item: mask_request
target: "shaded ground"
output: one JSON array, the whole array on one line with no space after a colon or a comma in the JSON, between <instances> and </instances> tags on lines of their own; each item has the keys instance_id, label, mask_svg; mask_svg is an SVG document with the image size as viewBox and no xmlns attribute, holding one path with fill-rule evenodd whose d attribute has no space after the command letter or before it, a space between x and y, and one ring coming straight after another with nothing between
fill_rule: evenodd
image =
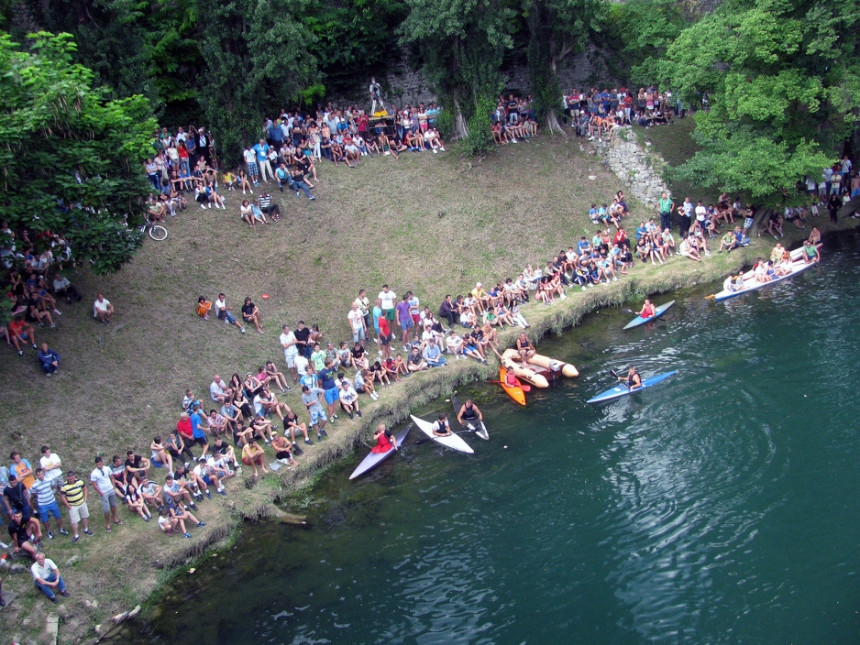
<instances>
[{"instance_id":1,"label":"shaded ground","mask_svg":"<svg viewBox=\"0 0 860 645\"><path fill-rule=\"evenodd\" d=\"M282 322L318 323L329 340L348 340L346 311L361 286L373 297L385 281L399 294L410 288L435 311L445 293L464 292L476 282L508 277L529 262L542 263L555 251L594 231L586 215L591 202L604 201L623 185L576 141L554 137L505 147L484 161L464 160L452 152L367 159L357 168L322 166L316 202L277 193L285 219L253 231L238 220L239 193L227 193L228 210L202 210L195 205L168 223L170 238L160 243L147 239L136 260L113 277L98 278L83 272L73 277L87 297L82 304L63 306L59 330L37 330L37 341L45 340L64 357L60 376L48 380L40 374L33 350L21 358L5 349L0 369L4 390L0 443L6 455L13 447L35 462L39 445L47 442L69 466L90 472L95 452L123 455L128 447L145 453L153 434L166 435L175 424L186 387L205 398L211 377L254 369L270 358L284 366L278 336ZM327 443L305 451L299 471L265 479L251 489L231 482L227 501L205 502L199 515L210 525L196 531L194 541L160 536L155 526L121 512L126 525L106 536L96 500L89 499L96 536L75 545L49 541L47 552L64 570L75 595L61 605L61 641L71 642L87 634L91 625L142 600L171 575L170 568L228 537L235 516L257 517L270 512L272 499L310 480L319 465L352 449L362 427L341 421ZM714 256L705 267L675 258L666 268L643 267L617 285L576 294L564 303L548 309L526 308L535 339L546 330L559 330L595 306L621 302L625 297L715 279L758 251L750 248L745 255ZM474 364L459 363L439 381L421 375L384 392L380 402L366 406L364 430L376 419L397 420L411 405L450 389L455 383L489 373ZM214 299L221 290L237 310L246 294L264 311L265 334L242 334L218 321L204 322L193 313L198 294ZM39 634L49 605L33 593L29 575L4 576L4 587L20 594L2 618L7 625L22 624L22 634ZM118 308L114 322L106 327L92 320L89 303L98 289ZM632 211L637 218L650 214L635 202ZM292 406L302 407L294 394L283 397ZM72 555L81 555L79 563L63 567ZM83 603L93 597L100 603L94 610Z\"/></svg>"}]
</instances>

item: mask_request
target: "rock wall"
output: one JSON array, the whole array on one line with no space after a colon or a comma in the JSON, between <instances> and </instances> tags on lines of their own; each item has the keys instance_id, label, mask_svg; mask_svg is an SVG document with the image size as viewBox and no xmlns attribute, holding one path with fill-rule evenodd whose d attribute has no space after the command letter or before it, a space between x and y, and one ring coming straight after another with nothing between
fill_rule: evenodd
<instances>
[{"instance_id":1,"label":"rock wall","mask_svg":"<svg viewBox=\"0 0 860 645\"><path fill-rule=\"evenodd\" d=\"M617 129L613 134L611 141L595 141L594 144L599 154L605 159L612 170L627 187L630 193L645 204L656 207L662 193L669 190L662 176L663 169L666 164L664 159L646 143L640 143L639 139L631 126L626 126Z\"/></svg>"}]
</instances>

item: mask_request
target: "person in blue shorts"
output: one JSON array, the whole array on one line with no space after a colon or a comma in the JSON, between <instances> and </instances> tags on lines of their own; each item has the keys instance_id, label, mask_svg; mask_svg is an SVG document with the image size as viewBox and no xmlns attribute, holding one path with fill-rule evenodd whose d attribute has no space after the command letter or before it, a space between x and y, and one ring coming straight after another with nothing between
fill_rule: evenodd
<instances>
[{"instance_id":1,"label":"person in blue shorts","mask_svg":"<svg viewBox=\"0 0 860 645\"><path fill-rule=\"evenodd\" d=\"M328 408L328 414L331 424L334 424L337 417L335 413L336 405L339 400L339 391L336 380L336 369L332 364L331 359L326 358L324 362L324 367L317 372Z\"/></svg>"},{"instance_id":2,"label":"person in blue shorts","mask_svg":"<svg viewBox=\"0 0 860 645\"><path fill-rule=\"evenodd\" d=\"M327 434L324 429L327 419L326 413L320 401L320 395L324 394L324 390L317 387L310 388L305 385L302 388L301 400L306 407L310 416L310 426L316 426L318 440L322 440Z\"/></svg>"},{"instance_id":3,"label":"person in blue shorts","mask_svg":"<svg viewBox=\"0 0 860 645\"><path fill-rule=\"evenodd\" d=\"M61 535L68 535L68 532L64 529L60 509L55 497L53 487L50 481L45 480L45 471L41 468L37 468L35 472L36 480L30 490L31 496L35 494L39 510L39 518L44 525L47 531L47 536L51 539L55 538L50 528L50 517L53 516L57 524L58 530Z\"/></svg>"}]
</instances>

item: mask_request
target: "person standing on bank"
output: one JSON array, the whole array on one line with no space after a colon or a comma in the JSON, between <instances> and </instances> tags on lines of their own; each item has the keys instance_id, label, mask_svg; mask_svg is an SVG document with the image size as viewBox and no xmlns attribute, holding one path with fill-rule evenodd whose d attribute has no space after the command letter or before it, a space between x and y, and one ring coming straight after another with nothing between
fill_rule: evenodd
<instances>
[{"instance_id":1,"label":"person standing on bank","mask_svg":"<svg viewBox=\"0 0 860 645\"><path fill-rule=\"evenodd\" d=\"M663 192L661 198L658 202L661 222L661 230L670 229L671 231L671 214L675 208L675 204L668 192Z\"/></svg>"}]
</instances>

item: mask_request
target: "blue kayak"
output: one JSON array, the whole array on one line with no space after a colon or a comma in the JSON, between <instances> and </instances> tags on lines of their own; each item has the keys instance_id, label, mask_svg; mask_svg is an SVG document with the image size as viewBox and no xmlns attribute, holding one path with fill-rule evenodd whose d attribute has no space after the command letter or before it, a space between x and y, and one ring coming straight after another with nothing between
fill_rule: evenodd
<instances>
[{"instance_id":1,"label":"blue kayak","mask_svg":"<svg viewBox=\"0 0 860 645\"><path fill-rule=\"evenodd\" d=\"M638 316L628 323L623 329L630 329L641 325L660 316L672 306L675 304L675 299L656 308L653 316L645 318Z\"/></svg>"},{"instance_id":2,"label":"blue kayak","mask_svg":"<svg viewBox=\"0 0 860 645\"><path fill-rule=\"evenodd\" d=\"M656 384L676 374L678 371L672 371L642 380L642 386L633 390L624 384L620 384L588 400L587 403L594 403L607 401L619 398L626 395L640 391Z\"/></svg>"}]
</instances>

